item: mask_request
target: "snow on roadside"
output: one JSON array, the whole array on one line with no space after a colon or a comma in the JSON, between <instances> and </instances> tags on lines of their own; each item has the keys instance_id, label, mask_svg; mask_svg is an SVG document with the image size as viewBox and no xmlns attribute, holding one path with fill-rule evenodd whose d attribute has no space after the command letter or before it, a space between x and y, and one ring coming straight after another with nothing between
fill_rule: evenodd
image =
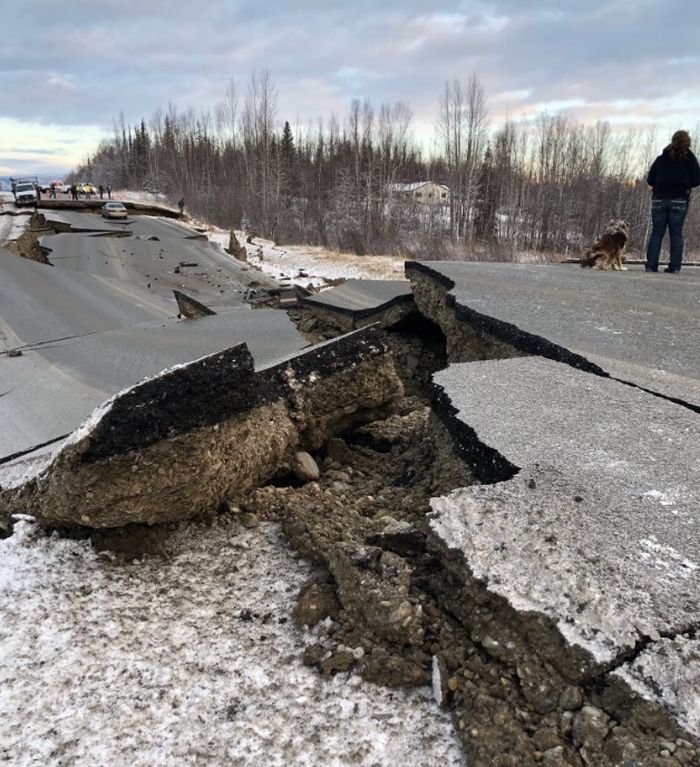
<instances>
[{"instance_id":1,"label":"snow on roadside","mask_svg":"<svg viewBox=\"0 0 700 767\"><path fill-rule=\"evenodd\" d=\"M353 254L335 252L319 246L277 246L274 242L260 238L254 238L251 243L246 242L246 234L242 231L236 231L238 242L245 245L249 263L279 280L301 285L305 287L310 284L316 288L328 286L333 281L347 279L384 279L388 280L405 279L403 259L386 256L357 256ZM209 239L224 248L229 248L229 232L210 226L206 232Z\"/></svg>"},{"instance_id":2,"label":"snow on roadside","mask_svg":"<svg viewBox=\"0 0 700 767\"><path fill-rule=\"evenodd\" d=\"M192 765L368 765L460 765L465 763L447 714L436 707L428 690L388 690L343 673L328 680L300 663L302 637L289 618L298 588L312 571L309 563L290 557L277 526L268 522L250 531L234 522L211 526L183 523L167 542L168 556L125 564L93 549L89 543L46 536L30 522L21 521L12 537L0 542L0 722L0 761L15 765L145 767Z\"/></svg>"},{"instance_id":3,"label":"snow on roadside","mask_svg":"<svg viewBox=\"0 0 700 767\"><path fill-rule=\"evenodd\" d=\"M5 246L6 244L19 238L25 230L29 221L30 217L33 212L33 208L24 208L16 209L14 203L13 197L11 193L0 192L0 246ZM2 211L11 211L14 213L2 215Z\"/></svg>"},{"instance_id":4,"label":"snow on roadside","mask_svg":"<svg viewBox=\"0 0 700 767\"><path fill-rule=\"evenodd\" d=\"M112 190L112 199L115 200L137 202L145 204L154 204L171 208L175 210L177 209L170 201L166 194L160 193L151 193L143 191L119 190Z\"/></svg>"},{"instance_id":5,"label":"snow on roadside","mask_svg":"<svg viewBox=\"0 0 700 767\"><path fill-rule=\"evenodd\" d=\"M284 282L319 288L326 287L338 280L353 279L384 279L388 280L405 279L404 259L387 256L361 256L333 251L319 246L277 246L274 242L260 238L254 238L252 243L246 243L247 233L237 229L236 233L239 243L245 245L249 263L272 277ZM173 207L166 195L139 191L117 190L112 193L113 199L156 204ZM205 230L209 239L225 250L229 245L229 231L213 226L202 220L190 218L189 224L200 230Z\"/></svg>"}]
</instances>

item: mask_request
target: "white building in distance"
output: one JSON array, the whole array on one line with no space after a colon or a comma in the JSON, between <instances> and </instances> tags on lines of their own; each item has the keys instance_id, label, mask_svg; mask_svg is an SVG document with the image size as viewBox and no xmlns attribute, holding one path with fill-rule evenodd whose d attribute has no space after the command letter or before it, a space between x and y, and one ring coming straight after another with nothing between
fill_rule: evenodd
<instances>
[{"instance_id":1,"label":"white building in distance","mask_svg":"<svg viewBox=\"0 0 700 767\"><path fill-rule=\"evenodd\" d=\"M420 181L418 182L389 184L388 189L389 197L395 199L402 199L414 201L423 204L448 204L450 191L448 186L430 181Z\"/></svg>"}]
</instances>

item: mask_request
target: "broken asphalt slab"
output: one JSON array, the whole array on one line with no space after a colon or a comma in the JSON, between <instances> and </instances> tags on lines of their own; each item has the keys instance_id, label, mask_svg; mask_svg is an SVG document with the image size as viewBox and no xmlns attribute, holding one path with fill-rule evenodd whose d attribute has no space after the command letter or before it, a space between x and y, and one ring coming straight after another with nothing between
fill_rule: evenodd
<instances>
[{"instance_id":1,"label":"broken asphalt slab","mask_svg":"<svg viewBox=\"0 0 700 767\"><path fill-rule=\"evenodd\" d=\"M289 467L298 447L317 450L326 438L381 409L403 394L386 341L382 331L376 325L288 357L274 366L257 370L245 344L172 368L122 391L97 408L87 420L51 453L44 451L35 463L4 464L0 478L0 515L7 521L12 514L26 513L47 524L78 524L93 527L112 527L134 522L156 523L186 518L211 509L270 478L283 467ZM197 323L217 320L219 315L188 322Z\"/></svg>"},{"instance_id":2,"label":"broken asphalt slab","mask_svg":"<svg viewBox=\"0 0 700 767\"><path fill-rule=\"evenodd\" d=\"M459 555L466 572L512 611L521 636L567 680L612 688L622 679L645 701L657 704L677 725L696 736L700 734L698 657L700 618L700 480L697 475L697 457L700 453L700 415L641 390L542 358L527 358L454 364L435 375L437 409L448 424L477 475L494 484L460 489L431 501L433 512L430 525L442 547ZM508 656L506 644L493 651ZM676 663L666 662L675 653Z\"/></svg>"},{"instance_id":3,"label":"broken asphalt slab","mask_svg":"<svg viewBox=\"0 0 700 767\"><path fill-rule=\"evenodd\" d=\"M23 350L20 357L0 356L0 391L6 394L0 398L0 419L4 425L0 437L0 458L31 450L33 446L55 440L72 431L99 405L114 394L145 379L157 376L161 371L246 342L257 366L269 365L307 346L307 342L284 313L268 309L253 310L246 306L222 311L218 314L191 321L177 321L173 318L96 333L60 339Z\"/></svg>"},{"instance_id":4,"label":"broken asphalt slab","mask_svg":"<svg viewBox=\"0 0 700 767\"><path fill-rule=\"evenodd\" d=\"M623 273L584 270L574 265L556 264L525 265L519 264L450 262L406 262L406 272L414 286L417 303L422 312L437 322L436 312L443 310L442 325L449 321L447 315L510 348L510 353L493 352L487 356L512 356L512 352L543 355L588 371L610 376L700 409L700 356L696 353L700 336L700 271L689 269L678 275L648 274L637 267ZM442 292L442 306L427 307L426 302L437 303L437 297L430 295L431 287ZM459 355L451 354L451 359L459 362Z\"/></svg>"},{"instance_id":5,"label":"broken asphalt slab","mask_svg":"<svg viewBox=\"0 0 700 767\"><path fill-rule=\"evenodd\" d=\"M173 290L179 290L195 296L205 303L215 302L230 305L242 304L244 290L253 283L264 286L273 286L273 282L255 271L245 268L209 242L182 238L151 240L144 237L125 237L99 236L69 233L42 237L39 241L51 264L58 270L68 270L118 279L143 286L151 293L170 298Z\"/></svg>"},{"instance_id":6,"label":"broken asphalt slab","mask_svg":"<svg viewBox=\"0 0 700 767\"><path fill-rule=\"evenodd\" d=\"M300 302L306 308L323 318L333 314L336 321L345 322L350 328L357 327L377 321L385 325L394 324L415 311L415 307L410 282L403 280L376 280L354 279L319 293L302 297Z\"/></svg>"}]
</instances>

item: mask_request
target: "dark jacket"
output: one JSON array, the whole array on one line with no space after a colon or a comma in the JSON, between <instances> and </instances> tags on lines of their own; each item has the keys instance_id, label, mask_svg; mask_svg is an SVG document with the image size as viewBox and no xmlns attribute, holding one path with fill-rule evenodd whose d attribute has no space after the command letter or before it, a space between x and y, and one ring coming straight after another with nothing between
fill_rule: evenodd
<instances>
[{"instance_id":1,"label":"dark jacket","mask_svg":"<svg viewBox=\"0 0 700 767\"><path fill-rule=\"evenodd\" d=\"M694 154L690 150L684 160L675 160L671 159L668 146L659 157L655 159L648 173L647 182L652 188L652 197L658 199L689 199L691 189L700 185L700 167Z\"/></svg>"}]
</instances>

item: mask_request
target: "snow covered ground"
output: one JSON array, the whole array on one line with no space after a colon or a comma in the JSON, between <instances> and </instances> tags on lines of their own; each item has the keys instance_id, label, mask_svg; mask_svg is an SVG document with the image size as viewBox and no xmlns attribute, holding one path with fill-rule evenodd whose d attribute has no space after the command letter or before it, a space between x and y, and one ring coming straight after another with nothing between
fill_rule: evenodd
<instances>
[{"instance_id":1,"label":"snow covered ground","mask_svg":"<svg viewBox=\"0 0 700 767\"><path fill-rule=\"evenodd\" d=\"M87 543L46 536L29 521L18 522L14 535L0 543L0 762L15 766L147 767L191 765L324 765L401 765L405 767L461 765L465 763L447 714L436 707L428 690L389 690L363 682L358 676L343 674L327 679L300 663L303 635L293 627L290 616L296 593L313 568L287 551L277 526L268 522L250 531L223 517L221 525L182 524L164 544L165 556L125 563Z\"/></svg>"},{"instance_id":2,"label":"snow covered ground","mask_svg":"<svg viewBox=\"0 0 700 767\"><path fill-rule=\"evenodd\" d=\"M20 215L0 215L0 247L5 245L9 242L18 239L21 235L26 227L33 209L31 208L25 208ZM15 208L12 194L7 192L0 192L0 213L4 210L16 210Z\"/></svg>"},{"instance_id":3,"label":"snow covered ground","mask_svg":"<svg viewBox=\"0 0 700 767\"><path fill-rule=\"evenodd\" d=\"M403 259L386 256L357 256L353 254L335 252L319 246L278 246L274 242L260 238L254 238L251 244L246 242L246 234L242 231L236 231L238 242L245 245L249 263L275 278L304 286L324 287L339 279L384 279L388 280L405 279ZM212 227L207 229L209 239L224 248L229 248L229 232Z\"/></svg>"},{"instance_id":4,"label":"snow covered ground","mask_svg":"<svg viewBox=\"0 0 700 767\"><path fill-rule=\"evenodd\" d=\"M156 204L176 210L176 206L172 205L166 195L161 193L152 193L141 191L119 190L112 190L112 200L123 200L148 204Z\"/></svg>"}]
</instances>

